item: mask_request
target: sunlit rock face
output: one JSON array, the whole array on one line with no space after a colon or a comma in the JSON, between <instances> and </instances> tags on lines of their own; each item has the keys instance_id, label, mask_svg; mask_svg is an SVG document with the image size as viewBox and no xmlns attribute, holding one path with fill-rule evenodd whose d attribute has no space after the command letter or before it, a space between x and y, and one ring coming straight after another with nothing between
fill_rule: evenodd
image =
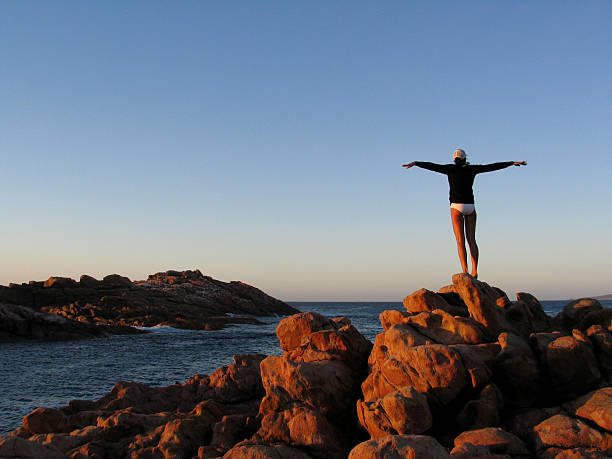
<instances>
[{"instance_id":1,"label":"sunlit rock face","mask_svg":"<svg viewBox=\"0 0 612 459\"><path fill-rule=\"evenodd\" d=\"M0 340L8 340L34 338L50 340L84 338L114 333L143 333L133 327L171 326L176 328L209 330L222 328L231 323L260 323L252 316L290 315L299 312L287 304L268 295L256 288L238 281L223 282L204 275L198 270L168 271L150 275L146 281L131 281L126 277L114 274L98 280L84 274L78 282L70 278L52 277L45 281L0 287ZM58 316L64 320L54 320Z\"/></svg>"},{"instance_id":2,"label":"sunlit rock face","mask_svg":"<svg viewBox=\"0 0 612 459\"><path fill-rule=\"evenodd\" d=\"M158 388L122 381L98 401L74 400L61 409L40 408L25 416L22 427L0 440L0 457L263 458L368 458L391 457L434 458L603 458L612 455L612 388L609 383L612 367L612 337L609 310L590 299L570 303L557 318L547 317L535 297L521 292L513 303L503 291L460 273L439 294L421 289L406 298L406 311L388 310L379 315L383 328L373 344L363 337L346 318L328 318L315 313L300 313L282 320L276 329L283 356L237 355L234 363L220 368L210 375L195 375L184 384ZM163 285L179 285L165 276ZM67 289L74 284L62 280Z\"/></svg>"}]
</instances>

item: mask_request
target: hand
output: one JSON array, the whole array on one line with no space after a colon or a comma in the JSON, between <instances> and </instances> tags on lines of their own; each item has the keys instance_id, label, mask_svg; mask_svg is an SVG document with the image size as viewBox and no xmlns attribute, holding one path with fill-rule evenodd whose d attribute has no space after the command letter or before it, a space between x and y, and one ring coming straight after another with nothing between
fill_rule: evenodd
<instances>
[{"instance_id":1,"label":"hand","mask_svg":"<svg viewBox=\"0 0 612 459\"><path fill-rule=\"evenodd\" d=\"M417 161L413 161L413 162L406 164L402 165L402 167L403 167L407 169L408 169L414 166L416 162Z\"/></svg>"},{"instance_id":2,"label":"hand","mask_svg":"<svg viewBox=\"0 0 612 459\"><path fill-rule=\"evenodd\" d=\"M525 161L521 161L519 162L515 162L513 163L515 167L516 166L527 165L527 162Z\"/></svg>"}]
</instances>

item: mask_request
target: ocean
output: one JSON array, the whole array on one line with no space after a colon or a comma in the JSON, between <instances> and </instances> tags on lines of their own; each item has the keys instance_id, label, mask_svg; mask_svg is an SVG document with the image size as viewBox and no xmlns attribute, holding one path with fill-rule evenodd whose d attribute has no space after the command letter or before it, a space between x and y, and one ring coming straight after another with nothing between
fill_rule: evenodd
<instances>
[{"instance_id":1,"label":"ocean","mask_svg":"<svg viewBox=\"0 0 612 459\"><path fill-rule=\"evenodd\" d=\"M166 327L150 329L152 333L141 335L122 335L86 340L54 342L35 341L0 344L0 435L4 435L20 426L22 417L37 407L61 407L73 399L95 400L103 396L119 381L135 381L154 386L164 386L176 383L183 383L193 374L209 374L219 367L233 362L233 355L243 353L260 353L279 356L281 352L275 332L280 317L259 318L265 325L237 325L218 331L202 331L180 330ZM382 302L288 302L301 311L314 311L330 317L346 316L361 333L373 342L376 335L382 331L378 316L385 309L403 309L402 303ZM551 316L556 315L568 301L542 301L543 308ZM602 301L605 306L612 307L612 301Z\"/></svg>"}]
</instances>

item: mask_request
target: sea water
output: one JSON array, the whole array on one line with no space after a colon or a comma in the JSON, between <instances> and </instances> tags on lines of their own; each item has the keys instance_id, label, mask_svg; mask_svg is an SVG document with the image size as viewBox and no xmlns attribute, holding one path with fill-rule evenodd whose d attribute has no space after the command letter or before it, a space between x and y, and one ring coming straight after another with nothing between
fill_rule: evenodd
<instances>
[{"instance_id":1,"label":"sea water","mask_svg":"<svg viewBox=\"0 0 612 459\"><path fill-rule=\"evenodd\" d=\"M275 332L280 317L259 318L265 325L235 325L219 331L201 331L181 330L165 327L147 329L151 333L140 335L117 335L109 337L84 340L55 342L29 341L0 344L0 436L19 426L24 415L38 407L61 407L73 399L95 400L103 396L119 381L135 381L154 386L162 386L183 382L193 374L209 374L219 367L233 362L233 354L260 353L279 356L281 352ZM302 311L314 311L330 317L347 316L361 333L373 342L376 335L382 331L378 316L385 309L403 309L401 303L379 302L290 302L291 305ZM568 301L542 301L543 308L551 316L556 315ZM604 301L604 305L612 308L612 301Z\"/></svg>"}]
</instances>

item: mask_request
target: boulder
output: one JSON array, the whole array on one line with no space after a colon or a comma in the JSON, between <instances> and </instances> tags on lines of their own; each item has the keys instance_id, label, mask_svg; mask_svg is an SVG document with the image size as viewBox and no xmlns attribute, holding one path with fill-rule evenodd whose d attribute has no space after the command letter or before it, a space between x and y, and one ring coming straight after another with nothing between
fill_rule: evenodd
<instances>
[{"instance_id":1,"label":"boulder","mask_svg":"<svg viewBox=\"0 0 612 459\"><path fill-rule=\"evenodd\" d=\"M467 310L465 307L461 307L449 304L446 300L444 296L423 288L416 291L404 299L403 303L408 313L431 312L437 309L442 310L454 316L467 316Z\"/></svg>"},{"instance_id":2,"label":"boulder","mask_svg":"<svg viewBox=\"0 0 612 459\"><path fill-rule=\"evenodd\" d=\"M603 451L612 452L612 435L602 432L590 427L584 422L578 419L574 419L563 413L560 413L545 420L536 425L533 430L533 436L536 448L541 450L553 447L568 449L581 447L588 448L595 448Z\"/></svg>"},{"instance_id":3,"label":"boulder","mask_svg":"<svg viewBox=\"0 0 612 459\"><path fill-rule=\"evenodd\" d=\"M511 304L507 310L506 315L514 325L514 329L520 333L527 339L530 333L545 331L549 329L551 323L549 317L547 316L538 300L532 295L528 293L520 292L516 294L517 301Z\"/></svg>"},{"instance_id":4,"label":"boulder","mask_svg":"<svg viewBox=\"0 0 612 459\"><path fill-rule=\"evenodd\" d=\"M431 345L423 345L405 349L400 355L391 347L388 351L389 357L375 363L370 374L362 384L362 389L365 401L371 401L384 396L399 389L403 386L412 386L419 392L426 394L433 409L446 405L456 398L470 382L460 354L447 346L435 344Z\"/></svg>"},{"instance_id":5,"label":"boulder","mask_svg":"<svg viewBox=\"0 0 612 459\"><path fill-rule=\"evenodd\" d=\"M488 447L479 445L474 445L470 443L464 443L452 449L451 454L451 459L511 459L511 456L504 454L500 455L492 453Z\"/></svg>"},{"instance_id":6,"label":"boulder","mask_svg":"<svg viewBox=\"0 0 612 459\"><path fill-rule=\"evenodd\" d=\"M373 439L360 443L352 449L348 457L350 459L377 459L381 458L398 459L402 458L421 459L447 459L450 457L445 448L432 437L421 435L389 435L384 437Z\"/></svg>"},{"instance_id":7,"label":"boulder","mask_svg":"<svg viewBox=\"0 0 612 459\"><path fill-rule=\"evenodd\" d=\"M217 457L221 456L235 445L240 442L252 436L257 429L257 424L254 418L241 414L224 416L221 420L214 425L213 430L212 439L209 445L205 446L201 446L198 452L198 457Z\"/></svg>"},{"instance_id":8,"label":"boulder","mask_svg":"<svg viewBox=\"0 0 612 459\"><path fill-rule=\"evenodd\" d=\"M53 287L58 288L64 288L68 287L68 288L77 286L76 281L70 278L62 277L49 277L43 284L43 288L49 288Z\"/></svg>"},{"instance_id":9,"label":"boulder","mask_svg":"<svg viewBox=\"0 0 612 459\"><path fill-rule=\"evenodd\" d=\"M544 420L562 412L563 411L561 407L549 407L547 408L533 408L516 411L510 416L505 418L505 424L509 431L516 435L532 447L533 441L533 431L534 427Z\"/></svg>"},{"instance_id":10,"label":"boulder","mask_svg":"<svg viewBox=\"0 0 612 459\"><path fill-rule=\"evenodd\" d=\"M602 451L594 448L573 448L569 449L555 448L549 448L539 453L538 458L541 459L610 459L609 455Z\"/></svg>"},{"instance_id":11,"label":"boulder","mask_svg":"<svg viewBox=\"0 0 612 459\"><path fill-rule=\"evenodd\" d=\"M462 430L472 430L500 425L500 411L504 403L503 395L494 384L489 384L480 393L478 399L468 401L457 416L457 422Z\"/></svg>"},{"instance_id":12,"label":"boulder","mask_svg":"<svg viewBox=\"0 0 612 459\"><path fill-rule=\"evenodd\" d=\"M166 458L183 457L191 457L197 454L200 445L206 444L210 441L212 426L207 422L203 422L201 418L184 417L186 418L176 419L167 423L162 431L158 446L159 449Z\"/></svg>"},{"instance_id":13,"label":"boulder","mask_svg":"<svg viewBox=\"0 0 612 459\"><path fill-rule=\"evenodd\" d=\"M385 358L390 348L393 355L403 355L404 351L411 348L425 344L436 344L434 341L418 332L414 327L407 323L398 323L389 327L385 333L377 335L371 355L369 359L369 364L377 360Z\"/></svg>"},{"instance_id":14,"label":"boulder","mask_svg":"<svg viewBox=\"0 0 612 459\"><path fill-rule=\"evenodd\" d=\"M273 445L247 444L242 445L237 445L226 453L223 457L223 459L312 459L314 457L300 450L283 444Z\"/></svg>"},{"instance_id":15,"label":"boulder","mask_svg":"<svg viewBox=\"0 0 612 459\"><path fill-rule=\"evenodd\" d=\"M586 333L593 345L593 348L598 365L603 377L605 378L608 384L612 384L612 333L605 329L600 325L593 325L587 329Z\"/></svg>"},{"instance_id":16,"label":"boulder","mask_svg":"<svg viewBox=\"0 0 612 459\"><path fill-rule=\"evenodd\" d=\"M384 331L386 331L391 327L396 324L402 323L406 323L406 319L413 314L402 311L394 309L390 310L386 310L380 313L379 318Z\"/></svg>"},{"instance_id":17,"label":"boulder","mask_svg":"<svg viewBox=\"0 0 612 459\"><path fill-rule=\"evenodd\" d=\"M559 399L564 400L573 398L596 387L602 379L590 341L579 331L575 330L574 336L562 336L548 343L543 354L543 358L550 378L549 383Z\"/></svg>"},{"instance_id":18,"label":"boulder","mask_svg":"<svg viewBox=\"0 0 612 459\"><path fill-rule=\"evenodd\" d=\"M590 392L570 402L563 405L568 413L594 423L603 429L612 432L612 387L606 387Z\"/></svg>"},{"instance_id":19,"label":"boulder","mask_svg":"<svg viewBox=\"0 0 612 459\"><path fill-rule=\"evenodd\" d=\"M470 316L478 322L494 337L505 331L512 331L513 329L511 325L504 315L504 309L497 305L497 299L505 296L505 294L483 282L477 280L465 273L461 273L453 275L453 284L457 292L461 297L467 306Z\"/></svg>"},{"instance_id":20,"label":"boulder","mask_svg":"<svg viewBox=\"0 0 612 459\"><path fill-rule=\"evenodd\" d=\"M353 398L355 384L350 368L340 361L306 362L294 362L284 357L271 356L261 361L261 373L263 386L266 394L260 406L260 414L265 415L275 411L281 411L297 402L312 408L320 410L326 416L341 419L354 410L354 402Z\"/></svg>"},{"instance_id":21,"label":"boulder","mask_svg":"<svg viewBox=\"0 0 612 459\"><path fill-rule=\"evenodd\" d=\"M51 408L37 408L23 418L23 425L26 430L34 434L57 432L67 432L69 427L66 416L59 410Z\"/></svg>"},{"instance_id":22,"label":"boulder","mask_svg":"<svg viewBox=\"0 0 612 459\"><path fill-rule=\"evenodd\" d=\"M538 362L527 342L517 335L509 333L501 333L498 338L501 350L495 358L493 365L496 383L503 392L507 403L515 407L529 407L539 398L542 388L542 379Z\"/></svg>"},{"instance_id":23,"label":"boulder","mask_svg":"<svg viewBox=\"0 0 612 459\"><path fill-rule=\"evenodd\" d=\"M563 325L567 330L571 330L574 328L579 328L578 326L583 319L590 313L604 310L602 304L597 300L589 298L585 298L572 301L566 305L558 316L560 319Z\"/></svg>"},{"instance_id":24,"label":"boulder","mask_svg":"<svg viewBox=\"0 0 612 459\"><path fill-rule=\"evenodd\" d=\"M212 398L217 401L225 403L236 403L247 400L264 397L264 390L261 380L260 367L260 363L267 356L263 354L242 354L233 356L235 363L221 367L211 374L208 381L209 391L204 394L208 398Z\"/></svg>"},{"instance_id":25,"label":"boulder","mask_svg":"<svg viewBox=\"0 0 612 459\"><path fill-rule=\"evenodd\" d=\"M36 441L32 441L22 438L14 436L9 436L5 437L0 437L0 457L5 458L20 458L43 459L58 459L66 456L54 447L49 445L44 445Z\"/></svg>"},{"instance_id":26,"label":"boulder","mask_svg":"<svg viewBox=\"0 0 612 459\"><path fill-rule=\"evenodd\" d=\"M360 399L357 403L357 410L360 423L369 433L372 438L380 437L392 434L418 434L426 432L432 425L432 418L426 397L411 387L403 387L396 391L389 393L382 398L371 402L365 402Z\"/></svg>"},{"instance_id":27,"label":"boulder","mask_svg":"<svg viewBox=\"0 0 612 459\"><path fill-rule=\"evenodd\" d=\"M436 309L431 312L424 312L407 317L404 322L409 324L418 332L422 335L427 337L435 343L442 344L476 344L490 341L489 335L480 324L471 318L461 317L455 317L445 311L440 309Z\"/></svg>"},{"instance_id":28,"label":"boulder","mask_svg":"<svg viewBox=\"0 0 612 459\"><path fill-rule=\"evenodd\" d=\"M486 344L472 345L460 344L449 346L449 348L457 352L461 357L468 376L471 388L477 391L482 390L490 381L493 375L491 368L495 358L500 351L500 347L498 343L484 343Z\"/></svg>"},{"instance_id":29,"label":"boulder","mask_svg":"<svg viewBox=\"0 0 612 459\"><path fill-rule=\"evenodd\" d=\"M102 282L98 280L91 276L84 274L80 276L79 284L81 287L92 288L96 288L100 287L101 283Z\"/></svg>"},{"instance_id":30,"label":"boulder","mask_svg":"<svg viewBox=\"0 0 612 459\"><path fill-rule=\"evenodd\" d=\"M291 360L307 362L312 362L330 360L340 360L358 372L365 371L365 366L372 344L359 333L349 320L343 317L333 319L329 319L317 313L308 312L291 316L281 321L277 327L277 335L285 356Z\"/></svg>"},{"instance_id":31,"label":"boulder","mask_svg":"<svg viewBox=\"0 0 612 459\"><path fill-rule=\"evenodd\" d=\"M520 456L530 457L530 453L521 439L514 435L498 427L491 427L475 430L467 431L460 434L454 441L455 449L465 444L487 447L491 453L498 454L507 454L513 457Z\"/></svg>"},{"instance_id":32,"label":"boulder","mask_svg":"<svg viewBox=\"0 0 612 459\"><path fill-rule=\"evenodd\" d=\"M329 422L325 416L318 410L301 405L296 405L288 410L272 412L262 417L260 428L250 441L259 444L275 444L282 443L293 446L298 446L316 457L345 458L349 446L344 444L343 436L335 426Z\"/></svg>"}]
</instances>

